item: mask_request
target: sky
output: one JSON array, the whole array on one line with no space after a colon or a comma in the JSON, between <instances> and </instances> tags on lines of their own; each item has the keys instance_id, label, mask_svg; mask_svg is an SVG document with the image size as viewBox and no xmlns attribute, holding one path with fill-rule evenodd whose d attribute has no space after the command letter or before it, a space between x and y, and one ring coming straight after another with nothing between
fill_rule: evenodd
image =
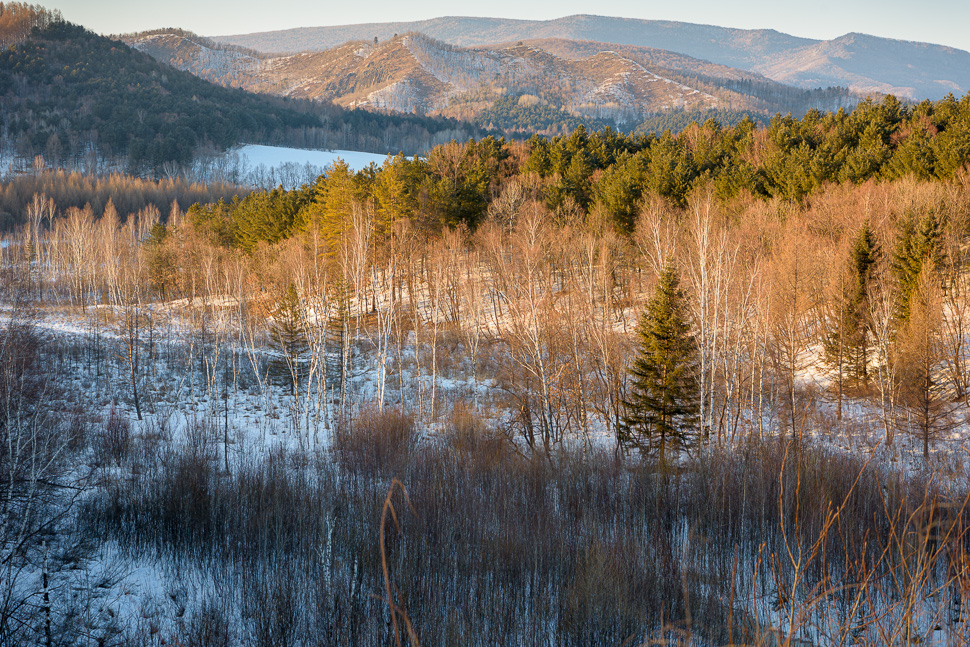
<instances>
[{"instance_id":1,"label":"sky","mask_svg":"<svg viewBox=\"0 0 970 647\"><path fill-rule=\"evenodd\" d=\"M60 9L66 19L102 34L116 34L173 26L208 36L248 33L302 27L417 20L451 15L535 19L548 19L577 14L586 14L690 22L740 28L770 28L797 36L828 40L852 31L878 36L946 45L970 51L970 2L963 0L822 0L795 3L788 0L668 0L660 3L655 0L558 0L554 2L526 3L519 0L490 0L485 3L432 0L368 0L353 2L310 0L172 0L34 0L45 7Z\"/></svg>"}]
</instances>

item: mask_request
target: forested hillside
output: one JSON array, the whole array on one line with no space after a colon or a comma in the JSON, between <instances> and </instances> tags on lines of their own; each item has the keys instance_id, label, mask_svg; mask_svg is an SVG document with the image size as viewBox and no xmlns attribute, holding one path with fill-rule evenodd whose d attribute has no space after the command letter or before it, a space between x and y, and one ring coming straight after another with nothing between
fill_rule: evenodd
<instances>
[{"instance_id":1,"label":"forested hillside","mask_svg":"<svg viewBox=\"0 0 970 647\"><path fill-rule=\"evenodd\" d=\"M94 149L108 156L127 155L132 168L159 167L165 162L189 163L198 146L207 143L221 150L244 139L269 140L290 128L305 128L320 124L316 117L246 93L215 86L189 74L163 67L147 56L74 25L60 21L32 32L31 36L0 52L0 96L6 140L20 155L43 154L53 166L69 160L78 161Z\"/></svg>"},{"instance_id":2,"label":"forested hillside","mask_svg":"<svg viewBox=\"0 0 970 647\"><path fill-rule=\"evenodd\" d=\"M394 213L424 230L461 224L473 228L485 219L510 179L524 174L550 210L598 218L606 225L630 233L643 202L658 198L680 207L686 205L691 193L706 187L723 200L743 195L799 201L830 185L896 180L912 176L920 180L958 180L970 157L970 96L906 108L891 96L878 103L865 101L852 112L810 113L804 118L774 117L766 128L746 119L729 127L712 120L690 125L677 135L669 133L625 136L608 129L591 133L580 127L570 134L549 139L536 136L524 144L488 138L464 144L454 143L433 149L424 159L395 158L375 177L363 172L353 180L358 201L374 200L380 213L383 194L372 193L389 182ZM287 237L308 224L309 211L294 219L280 220L274 240ZM232 228L238 225L231 210L218 212L225 241L238 239ZM321 188L338 179L321 179Z\"/></svg>"},{"instance_id":3,"label":"forested hillside","mask_svg":"<svg viewBox=\"0 0 970 647\"><path fill-rule=\"evenodd\" d=\"M435 120L412 116L391 116L343 109L327 104L291 101L219 86L157 62L147 55L62 20L50 20L23 33L0 50L0 104L3 134L0 138L0 157L30 160L41 154L49 166L103 170L103 158L114 163L107 166L137 173L176 173L202 150L221 151L241 142L277 144L416 153L442 141L479 134L475 128L450 120Z\"/></svg>"}]
</instances>

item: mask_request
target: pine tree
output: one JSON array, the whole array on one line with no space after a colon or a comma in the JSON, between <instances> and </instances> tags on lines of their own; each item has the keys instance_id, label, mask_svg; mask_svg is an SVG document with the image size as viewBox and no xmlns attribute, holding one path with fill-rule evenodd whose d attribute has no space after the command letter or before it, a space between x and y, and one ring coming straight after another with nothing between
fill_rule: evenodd
<instances>
[{"instance_id":1,"label":"pine tree","mask_svg":"<svg viewBox=\"0 0 970 647\"><path fill-rule=\"evenodd\" d=\"M638 328L639 352L631 369L632 379L631 397L623 402L627 412L618 429L618 439L622 446L637 448L642 454L655 454L665 463L668 452L691 448L695 441L699 407L699 387L697 365L698 350L689 325L684 316L686 309L676 270L668 267L661 274L655 295L648 304Z\"/></svg>"},{"instance_id":2,"label":"pine tree","mask_svg":"<svg viewBox=\"0 0 970 647\"><path fill-rule=\"evenodd\" d=\"M328 247L329 254L335 256L342 237L351 227L351 216L354 203L362 201L363 197L358 178L346 162L338 160L327 171L327 175L321 175L316 184L314 202L306 207L302 216L307 229L319 228L320 233Z\"/></svg>"},{"instance_id":3,"label":"pine tree","mask_svg":"<svg viewBox=\"0 0 970 647\"><path fill-rule=\"evenodd\" d=\"M869 316L868 298L875 266L881 255L881 249L867 221L860 232L851 250L847 273L837 296L830 328L823 341L825 362L833 372L839 392L839 420L841 416L842 389L846 385L866 385L869 380L870 347L869 340L872 326Z\"/></svg>"},{"instance_id":4,"label":"pine tree","mask_svg":"<svg viewBox=\"0 0 970 647\"><path fill-rule=\"evenodd\" d=\"M945 259L942 241L943 235L942 226L936 214L930 210L917 224L912 217L904 228L894 257L894 269L898 277L900 292L899 319L903 322L908 321L910 314L910 303L923 270L926 265L933 271L942 267Z\"/></svg>"},{"instance_id":5,"label":"pine tree","mask_svg":"<svg viewBox=\"0 0 970 647\"><path fill-rule=\"evenodd\" d=\"M291 394L295 395L300 377L300 362L308 347L304 325L304 319L295 285L291 284L273 314L273 324L270 332L271 344L282 356L282 362L276 364L274 372L285 376L291 390Z\"/></svg>"}]
</instances>

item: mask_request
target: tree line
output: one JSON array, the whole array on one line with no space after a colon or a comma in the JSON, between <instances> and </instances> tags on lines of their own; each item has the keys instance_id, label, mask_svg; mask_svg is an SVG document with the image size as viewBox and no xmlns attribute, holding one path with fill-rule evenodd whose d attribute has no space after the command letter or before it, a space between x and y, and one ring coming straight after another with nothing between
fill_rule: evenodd
<instances>
[{"instance_id":1,"label":"tree line","mask_svg":"<svg viewBox=\"0 0 970 647\"><path fill-rule=\"evenodd\" d=\"M642 204L659 199L684 209L691 194L703 189L712 191L720 202L750 196L756 199L805 200L826 187L915 177L920 180L953 180L960 177L970 157L970 94L959 101L952 97L936 103L925 102L908 108L891 96L878 103L868 100L850 112L811 112L801 119L777 116L764 128L747 118L731 126L712 120L694 123L678 133L624 135L608 128L591 133L581 126L569 134L550 138L535 136L525 143L491 137L437 146L422 158L393 157L381 169L371 168L355 174L341 164L300 192L313 192L313 200L304 201L294 217L281 219L266 209L262 218L276 228L271 240L290 237L313 222L315 212L347 209L346 205L330 206L332 199L372 204L383 228L402 219L424 232L439 232L443 226L464 225L473 231L500 200L506 186L513 181L532 185L544 207L559 215L574 213L603 222L622 234L632 234ZM204 209L225 243L248 248L262 237L252 230L251 205L244 200ZM267 196L253 197L253 201L266 201Z\"/></svg>"},{"instance_id":2,"label":"tree line","mask_svg":"<svg viewBox=\"0 0 970 647\"><path fill-rule=\"evenodd\" d=\"M30 172L12 177L0 184L0 232L12 231L25 222L28 217L35 195L44 195L56 204L58 213L63 214L72 209L90 209L93 217L100 218L109 206L122 214L136 213L152 205L159 213L168 213L174 203L183 211L197 203L208 203L248 194L246 189L232 184L213 182L205 184L191 182L181 177L153 180L118 173L102 176L50 169L38 163Z\"/></svg>"}]
</instances>

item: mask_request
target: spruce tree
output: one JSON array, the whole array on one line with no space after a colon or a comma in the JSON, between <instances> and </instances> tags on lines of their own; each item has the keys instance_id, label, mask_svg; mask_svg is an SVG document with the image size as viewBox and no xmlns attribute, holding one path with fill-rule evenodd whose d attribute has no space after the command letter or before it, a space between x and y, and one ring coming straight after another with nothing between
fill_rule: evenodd
<instances>
[{"instance_id":1,"label":"spruce tree","mask_svg":"<svg viewBox=\"0 0 970 647\"><path fill-rule=\"evenodd\" d=\"M270 331L271 345L282 357L282 361L274 363L273 373L284 376L290 387L291 393L295 396L300 377L300 363L308 348L304 325L305 321L300 306L298 294L294 285L290 284L289 288L279 303L273 314L273 323Z\"/></svg>"},{"instance_id":2,"label":"spruce tree","mask_svg":"<svg viewBox=\"0 0 970 647\"><path fill-rule=\"evenodd\" d=\"M626 412L618 429L618 441L625 447L634 447L645 455L657 455L663 464L668 453L690 448L695 443L699 408L698 349L685 313L686 309L676 270L668 267L661 273L655 294L644 311L638 329L638 354L631 369L632 378L630 398L623 402Z\"/></svg>"},{"instance_id":3,"label":"spruce tree","mask_svg":"<svg viewBox=\"0 0 970 647\"><path fill-rule=\"evenodd\" d=\"M945 260L942 241L943 237L943 228L936 214L931 210L917 222L912 216L904 227L895 254L893 266L899 282L900 297L899 302L899 321L904 322L908 321L910 314L910 303L925 265L929 264L929 269L936 270L942 267Z\"/></svg>"},{"instance_id":4,"label":"spruce tree","mask_svg":"<svg viewBox=\"0 0 970 647\"><path fill-rule=\"evenodd\" d=\"M843 384L863 385L868 383L870 355L869 336L872 328L869 313L869 294L875 266L881 255L881 249L867 220L851 248L848 272L849 276L838 298L831 327L824 338L824 360L835 374L840 390L840 420L841 416L841 388Z\"/></svg>"}]
</instances>

